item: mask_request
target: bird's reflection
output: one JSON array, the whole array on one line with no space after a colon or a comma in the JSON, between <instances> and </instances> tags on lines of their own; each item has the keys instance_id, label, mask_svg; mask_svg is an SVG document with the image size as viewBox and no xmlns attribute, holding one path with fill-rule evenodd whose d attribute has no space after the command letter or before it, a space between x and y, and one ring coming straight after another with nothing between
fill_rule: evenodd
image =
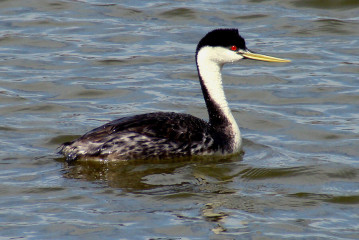
<instances>
[{"instance_id":1,"label":"bird's reflection","mask_svg":"<svg viewBox=\"0 0 359 240\"><path fill-rule=\"evenodd\" d=\"M233 176L233 170L230 163L238 162L243 157L240 155L229 157L211 157L192 159L186 158L148 161L112 162L79 161L72 164L67 164L64 159L60 159L63 163L64 168L63 174L64 178L79 179L94 182L100 182L114 188L121 188L123 191L134 192L159 188L165 188L175 191L177 187L182 191L184 187L189 187L197 189L202 188L209 182L221 182L230 180Z\"/></svg>"}]
</instances>

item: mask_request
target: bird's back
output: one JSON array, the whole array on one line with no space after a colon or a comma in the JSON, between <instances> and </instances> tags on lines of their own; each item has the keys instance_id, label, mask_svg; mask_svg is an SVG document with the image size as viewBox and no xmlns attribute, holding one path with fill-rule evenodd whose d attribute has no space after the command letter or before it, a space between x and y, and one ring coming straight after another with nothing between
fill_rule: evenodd
<instances>
[{"instance_id":1,"label":"bird's back","mask_svg":"<svg viewBox=\"0 0 359 240\"><path fill-rule=\"evenodd\" d=\"M96 157L100 159L108 159L123 160L172 157L210 154L218 150L211 134L209 123L188 114L184 114L163 112L154 113L144 114L121 118L110 122L91 131L76 140L63 144L60 151L70 161L85 157Z\"/></svg>"}]
</instances>

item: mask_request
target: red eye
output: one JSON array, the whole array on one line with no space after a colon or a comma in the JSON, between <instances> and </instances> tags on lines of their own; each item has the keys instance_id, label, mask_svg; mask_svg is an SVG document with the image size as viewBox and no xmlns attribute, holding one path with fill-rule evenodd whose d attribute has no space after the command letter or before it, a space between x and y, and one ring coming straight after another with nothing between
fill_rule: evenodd
<instances>
[{"instance_id":1,"label":"red eye","mask_svg":"<svg viewBox=\"0 0 359 240\"><path fill-rule=\"evenodd\" d=\"M230 49L233 51L236 51L237 50L237 46L233 45L233 47L232 45Z\"/></svg>"}]
</instances>

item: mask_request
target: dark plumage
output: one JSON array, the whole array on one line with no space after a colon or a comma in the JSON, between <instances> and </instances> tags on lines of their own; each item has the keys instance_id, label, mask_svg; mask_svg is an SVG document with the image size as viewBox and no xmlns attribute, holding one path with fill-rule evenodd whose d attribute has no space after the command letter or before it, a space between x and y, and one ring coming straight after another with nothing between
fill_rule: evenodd
<instances>
[{"instance_id":1,"label":"dark plumage","mask_svg":"<svg viewBox=\"0 0 359 240\"><path fill-rule=\"evenodd\" d=\"M198 52L202 47L207 46L215 47L216 46L229 47L234 45L238 47L240 49L246 50L246 46L245 41L239 34L238 29L216 29L206 34L200 41L197 46L196 50L197 54Z\"/></svg>"},{"instance_id":2,"label":"dark plumage","mask_svg":"<svg viewBox=\"0 0 359 240\"><path fill-rule=\"evenodd\" d=\"M218 136L220 138L221 133L218 133L205 121L188 114L182 114L170 112L157 112L121 118L110 122L87 133L73 142L63 143L61 152L66 155L69 162L85 155L89 157L99 157L105 159L109 157L112 159L119 159L158 158L186 156L208 154L217 152L220 144L211 136Z\"/></svg>"}]
</instances>

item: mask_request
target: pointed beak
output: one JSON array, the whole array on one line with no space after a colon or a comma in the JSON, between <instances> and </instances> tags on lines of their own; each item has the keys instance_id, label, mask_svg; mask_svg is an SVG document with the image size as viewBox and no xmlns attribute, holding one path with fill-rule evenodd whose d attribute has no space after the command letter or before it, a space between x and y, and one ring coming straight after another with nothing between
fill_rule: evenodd
<instances>
[{"instance_id":1,"label":"pointed beak","mask_svg":"<svg viewBox=\"0 0 359 240\"><path fill-rule=\"evenodd\" d=\"M255 53L253 53L247 50L247 51L240 53L244 58L252 59L255 60L271 62L291 62L290 60L278 58L264 55Z\"/></svg>"}]
</instances>

